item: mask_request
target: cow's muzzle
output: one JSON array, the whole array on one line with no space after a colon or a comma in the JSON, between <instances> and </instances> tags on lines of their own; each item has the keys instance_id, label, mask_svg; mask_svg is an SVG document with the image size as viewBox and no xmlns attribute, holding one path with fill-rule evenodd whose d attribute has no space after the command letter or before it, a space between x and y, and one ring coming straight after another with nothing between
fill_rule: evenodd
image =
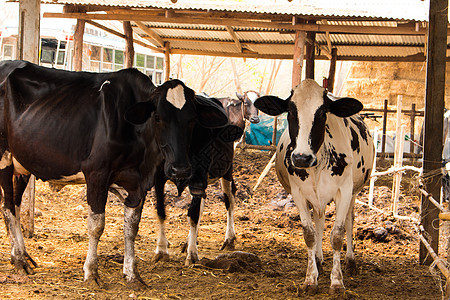
<instances>
[{"instance_id":1,"label":"cow's muzzle","mask_svg":"<svg viewBox=\"0 0 450 300\"><path fill-rule=\"evenodd\" d=\"M189 166L179 166L173 165L169 167L169 168L167 176L172 180L182 180L190 178L191 174L191 167Z\"/></svg>"},{"instance_id":2,"label":"cow's muzzle","mask_svg":"<svg viewBox=\"0 0 450 300\"><path fill-rule=\"evenodd\" d=\"M253 116L249 118L249 121L254 124L256 124L260 122L260 120L258 116Z\"/></svg>"},{"instance_id":3,"label":"cow's muzzle","mask_svg":"<svg viewBox=\"0 0 450 300\"><path fill-rule=\"evenodd\" d=\"M292 154L291 158L293 163L294 167L299 168L307 168L312 167L317 165L317 160L315 156L306 154Z\"/></svg>"}]
</instances>

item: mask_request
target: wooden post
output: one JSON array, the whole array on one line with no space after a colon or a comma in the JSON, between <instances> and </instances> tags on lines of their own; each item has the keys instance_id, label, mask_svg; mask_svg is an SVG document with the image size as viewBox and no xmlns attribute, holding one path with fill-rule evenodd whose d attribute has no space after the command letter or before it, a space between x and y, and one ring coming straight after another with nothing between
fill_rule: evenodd
<instances>
[{"instance_id":1,"label":"wooden post","mask_svg":"<svg viewBox=\"0 0 450 300\"><path fill-rule=\"evenodd\" d=\"M403 96L399 95L397 101L396 126L396 138L394 152L394 168L397 169L401 168L403 160L404 136L404 128L401 123L402 115L402 97ZM392 209L394 217L397 216L398 208L398 201L400 194L401 181L402 177L402 172L397 172L393 174L392 200L391 198L392 205Z\"/></svg>"},{"instance_id":2,"label":"wooden post","mask_svg":"<svg viewBox=\"0 0 450 300\"><path fill-rule=\"evenodd\" d=\"M17 58L39 64L40 21L40 0L19 0L19 34L17 51ZM31 176L27 187L24 193L21 205L22 217L22 226L24 236L30 238L34 232L34 219L35 195L34 191L35 187L35 177Z\"/></svg>"},{"instance_id":3,"label":"wooden post","mask_svg":"<svg viewBox=\"0 0 450 300\"><path fill-rule=\"evenodd\" d=\"M130 21L124 21L123 24L125 39L125 44L126 42L124 55L125 57L125 62L124 67L127 68L132 68L133 66L134 58L135 50L134 52L133 36L133 32Z\"/></svg>"},{"instance_id":4,"label":"wooden post","mask_svg":"<svg viewBox=\"0 0 450 300\"><path fill-rule=\"evenodd\" d=\"M82 71L82 66L83 44L83 38L85 27L85 20L78 19L77 22L75 29L74 36L74 46L73 63L74 71Z\"/></svg>"},{"instance_id":5,"label":"wooden post","mask_svg":"<svg viewBox=\"0 0 450 300\"><path fill-rule=\"evenodd\" d=\"M426 81L426 93L424 131L423 164L423 173L426 174L441 167L442 159L443 123L445 87L446 63L447 35L448 11L448 0L430 0L428 31L427 66ZM422 196L421 209L421 223L431 240L429 241L433 250L438 254L439 230L439 218L438 220L439 209L432 204L427 197ZM441 176L433 176L425 182L425 189L436 199L440 199L441 181ZM420 242L419 261L424 264L431 264L433 261L424 244Z\"/></svg>"},{"instance_id":6,"label":"wooden post","mask_svg":"<svg viewBox=\"0 0 450 300\"><path fill-rule=\"evenodd\" d=\"M234 62L234 58L229 58L232 68L234 76L234 81L237 94L238 93L242 95L243 93L240 82L238 73L237 72L236 67Z\"/></svg>"},{"instance_id":7,"label":"wooden post","mask_svg":"<svg viewBox=\"0 0 450 300\"><path fill-rule=\"evenodd\" d=\"M39 56L40 27L40 1L36 0L19 0L19 31L17 53L17 58L21 60L26 60L37 64Z\"/></svg>"},{"instance_id":8,"label":"wooden post","mask_svg":"<svg viewBox=\"0 0 450 300\"><path fill-rule=\"evenodd\" d=\"M387 116L388 102L387 98L384 102L383 120L382 137L382 143L381 154L383 158L385 156L386 138Z\"/></svg>"},{"instance_id":9,"label":"wooden post","mask_svg":"<svg viewBox=\"0 0 450 300\"><path fill-rule=\"evenodd\" d=\"M169 42L165 42L164 44L165 50L165 59L164 63L165 73L165 81L170 80L170 44Z\"/></svg>"},{"instance_id":10,"label":"wooden post","mask_svg":"<svg viewBox=\"0 0 450 300\"><path fill-rule=\"evenodd\" d=\"M314 79L315 75L315 43L316 33L314 32L307 32L306 39L307 39L306 48L306 56L305 54L306 62L306 78ZM314 24L317 22L313 21L311 21L307 23L310 24Z\"/></svg>"},{"instance_id":11,"label":"wooden post","mask_svg":"<svg viewBox=\"0 0 450 300\"><path fill-rule=\"evenodd\" d=\"M332 93L334 89L335 73L336 68L337 52L337 48L333 48L331 51L332 58L331 58L329 71L328 80L328 90L331 94Z\"/></svg>"},{"instance_id":12,"label":"wooden post","mask_svg":"<svg viewBox=\"0 0 450 300\"><path fill-rule=\"evenodd\" d=\"M302 31L296 31L294 50L293 60L292 79L292 88L295 88L301 81L302 71L304 56L304 49L306 38L306 33Z\"/></svg>"},{"instance_id":13,"label":"wooden post","mask_svg":"<svg viewBox=\"0 0 450 300\"><path fill-rule=\"evenodd\" d=\"M411 111L410 124L411 128L410 129L410 140L415 142L415 124L416 110L416 106L414 102L412 105ZM411 142L409 143L410 147L410 153L413 154L415 149L415 144Z\"/></svg>"}]
</instances>

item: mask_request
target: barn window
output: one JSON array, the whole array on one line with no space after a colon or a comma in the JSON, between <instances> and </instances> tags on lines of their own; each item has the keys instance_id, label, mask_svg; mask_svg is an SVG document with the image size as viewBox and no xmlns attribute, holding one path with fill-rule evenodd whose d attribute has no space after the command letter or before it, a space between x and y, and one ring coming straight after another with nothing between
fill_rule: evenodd
<instances>
[{"instance_id":1,"label":"barn window","mask_svg":"<svg viewBox=\"0 0 450 300\"><path fill-rule=\"evenodd\" d=\"M146 66L146 68L150 69L154 69L155 61L155 57L150 55L147 55Z\"/></svg>"},{"instance_id":2,"label":"barn window","mask_svg":"<svg viewBox=\"0 0 450 300\"><path fill-rule=\"evenodd\" d=\"M124 64L124 51L120 50L115 50L114 57L115 68L114 68L116 71L122 69Z\"/></svg>"},{"instance_id":3,"label":"barn window","mask_svg":"<svg viewBox=\"0 0 450 300\"><path fill-rule=\"evenodd\" d=\"M112 71L113 61L113 49L107 48L103 48L102 66L102 70L107 71Z\"/></svg>"},{"instance_id":4,"label":"barn window","mask_svg":"<svg viewBox=\"0 0 450 300\"><path fill-rule=\"evenodd\" d=\"M156 69L162 70L163 68L163 63L164 61L162 57L157 57L156 60Z\"/></svg>"}]
</instances>

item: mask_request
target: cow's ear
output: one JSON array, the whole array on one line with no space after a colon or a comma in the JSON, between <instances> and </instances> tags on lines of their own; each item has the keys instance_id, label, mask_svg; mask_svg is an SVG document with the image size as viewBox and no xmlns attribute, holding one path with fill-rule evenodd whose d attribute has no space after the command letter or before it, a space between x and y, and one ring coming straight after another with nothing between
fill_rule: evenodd
<instances>
[{"instance_id":1,"label":"cow's ear","mask_svg":"<svg viewBox=\"0 0 450 300\"><path fill-rule=\"evenodd\" d=\"M150 117L152 113L155 109L155 106L150 102L138 102L129 108L125 113L124 118L129 122L135 125L140 125L146 122Z\"/></svg>"},{"instance_id":2,"label":"cow's ear","mask_svg":"<svg viewBox=\"0 0 450 300\"><path fill-rule=\"evenodd\" d=\"M196 95L194 98L194 102L196 107L198 118L200 125L206 128L217 128L225 126L229 123L228 117L220 102L211 98L207 98Z\"/></svg>"},{"instance_id":3,"label":"cow's ear","mask_svg":"<svg viewBox=\"0 0 450 300\"><path fill-rule=\"evenodd\" d=\"M359 101L353 98L340 98L340 99L333 101L331 101L329 105L329 112L339 117L348 117L353 115L359 112L363 109L363 104Z\"/></svg>"},{"instance_id":4,"label":"cow's ear","mask_svg":"<svg viewBox=\"0 0 450 300\"><path fill-rule=\"evenodd\" d=\"M244 99L243 95L237 92L235 93L238 99L243 100Z\"/></svg>"},{"instance_id":5,"label":"cow's ear","mask_svg":"<svg viewBox=\"0 0 450 300\"><path fill-rule=\"evenodd\" d=\"M255 100L254 105L256 108L267 114L272 116L276 116L288 111L289 104L291 97L285 100L275 96L264 96Z\"/></svg>"}]
</instances>

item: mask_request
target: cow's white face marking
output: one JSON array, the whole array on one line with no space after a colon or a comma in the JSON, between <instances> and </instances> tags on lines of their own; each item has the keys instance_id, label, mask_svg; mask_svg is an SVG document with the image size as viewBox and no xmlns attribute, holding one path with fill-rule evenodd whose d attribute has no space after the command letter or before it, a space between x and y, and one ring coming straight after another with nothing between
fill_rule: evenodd
<instances>
[{"instance_id":1,"label":"cow's white face marking","mask_svg":"<svg viewBox=\"0 0 450 300\"><path fill-rule=\"evenodd\" d=\"M296 147L293 152L293 154L297 154L314 155L310 145L310 135L312 128L316 111L323 103L323 93L324 89L317 84L314 80L306 79L295 88L291 101L294 103L297 108L299 127L298 136L290 138L296 138Z\"/></svg>"},{"instance_id":2,"label":"cow's white face marking","mask_svg":"<svg viewBox=\"0 0 450 300\"><path fill-rule=\"evenodd\" d=\"M256 92L250 91L248 93L247 91L247 96L252 103L254 103L257 98L259 98L258 94Z\"/></svg>"},{"instance_id":3,"label":"cow's white face marking","mask_svg":"<svg viewBox=\"0 0 450 300\"><path fill-rule=\"evenodd\" d=\"M4 169L12 164L12 156L10 152L6 151L5 151L2 156L0 162L0 169Z\"/></svg>"},{"instance_id":4,"label":"cow's white face marking","mask_svg":"<svg viewBox=\"0 0 450 300\"><path fill-rule=\"evenodd\" d=\"M184 105L186 101L184 94L184 89L182 85L178 85L174 88L168 89L167 94L167 101L177 108L181 110Z\"/></svg>"}]
</instances>

